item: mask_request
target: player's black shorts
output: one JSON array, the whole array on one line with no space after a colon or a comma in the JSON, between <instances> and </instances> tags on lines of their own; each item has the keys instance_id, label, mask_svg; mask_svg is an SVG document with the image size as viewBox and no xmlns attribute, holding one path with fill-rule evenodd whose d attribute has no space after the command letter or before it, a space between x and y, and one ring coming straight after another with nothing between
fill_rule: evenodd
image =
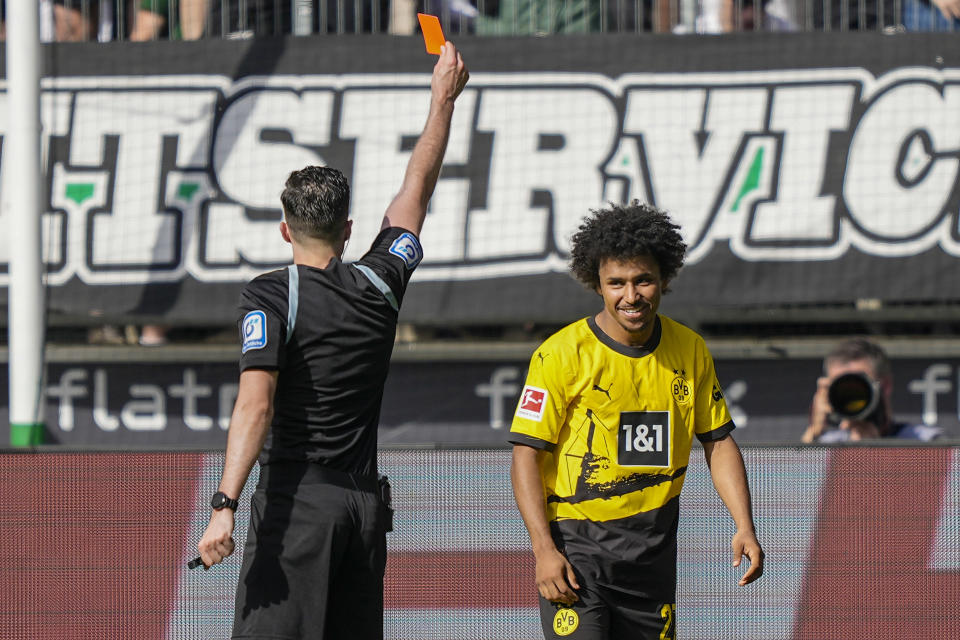
<instances>
[{"instance_id":1,"label":"player's black shorts","mask_svg":"<svg viewBox=\"0 0 960 640\"><path fill-rule=\"evenodd\" d=\"M594 585L585 588L583 578L577 578L582 588L577 591L580 600L572 605L561 605L549 602L540 596L540 614L545 640L564 638L571 640L675 640L675 604L642 599L613 590L598 588Z\"/></svg>"},{"instance_id":2,"label":"player's black shorts","mask_svg":"<svg viewBox=\"0 0 960 640\"><path fill-rule=\"evenodd\" d=\"M386 534L389 518L377 488L376 478L365 478L360 489L348 482L332 484L310 472L319 468L309 463L279 463L265 465L251 503L251 519L237 591L233 638L254 639L383 640L383 582L386 560Z\"/></svg>"},{"instance_id":3,"label":"player's black shorts","mask_svg":"<svg viewBox=\"0 0 960 640\"><path fill-rule=\"evenodd\" d=\"M556 605L540 597L540 612L545 640L564 638L572 640L675 640L676 550L676 525L679 500L673 499L658 510L618 520L600 523L570 520L551 523L551 532L557 547L569 560L577 576L579 601L571 606Z\"/></svg>"}]
</instances>

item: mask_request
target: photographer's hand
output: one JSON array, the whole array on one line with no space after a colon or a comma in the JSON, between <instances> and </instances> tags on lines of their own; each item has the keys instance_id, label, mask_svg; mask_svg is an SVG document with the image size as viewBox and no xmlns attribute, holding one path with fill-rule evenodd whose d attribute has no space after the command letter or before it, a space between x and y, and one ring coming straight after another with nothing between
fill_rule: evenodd
<instances>
[{"instance_id":1,"label":"photographer's hand","mask_svg":"<svg viewBox=\"0 0 960 640\"><path fill-rule=\"evenodd\" d=\"M878 427L874 423L862 420L846 420L841 423L840 428L845 429L850 431L850 441L857 441L871 439L877 439L881 437Z\"/></svg>"},{"instance_id":2,"label":"photographer's hand","mask_svg":"<svg viewBox=\"0 0 960 640\"><path fill-rule=\"evenodd\" d=\"M817 379L817 390L812 400L810 412L810 422L801 439L803 443L814 443L826 429L828 424L828 417L832 409L829 402L828 393L829 387L832 380L824 376Z\"/></svg>"}]
</instances>

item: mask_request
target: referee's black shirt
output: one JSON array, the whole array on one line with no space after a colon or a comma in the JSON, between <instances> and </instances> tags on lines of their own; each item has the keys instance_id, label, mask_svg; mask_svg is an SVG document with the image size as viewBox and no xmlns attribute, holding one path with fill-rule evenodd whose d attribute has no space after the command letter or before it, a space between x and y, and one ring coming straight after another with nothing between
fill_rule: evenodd
<instances>
[{"instance_id":1,"label":"referee's black shirt","mask_svg":"<svg viewBox=\"0 0 960 640\"><path fill-rule=\"evenodd\" d=\"M376 473L377 430L385 379L394 342L399 307L409 280L423 253L418 240L413 233L397 227L382 230L367 253L357 263L345 264L335 257L324 270L302 265L263 274L250 282L241 295L239 324L242 344L240 370L255 369L278 370L272 426L259 460L261 465L281 461L313 461L341 471L366 475Z\"/></svg>"}]
</instances>

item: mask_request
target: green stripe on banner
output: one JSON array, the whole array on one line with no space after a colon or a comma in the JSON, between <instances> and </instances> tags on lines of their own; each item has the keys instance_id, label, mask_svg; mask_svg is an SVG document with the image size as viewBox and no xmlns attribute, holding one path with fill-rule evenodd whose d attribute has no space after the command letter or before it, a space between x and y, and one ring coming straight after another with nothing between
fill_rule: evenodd
<instances>
[{"instance_id":1,"label":"green stripe on banner","mask_svg":"<svg viewBox=\"0 0 960 640\"><path fill-rule=\"evenodd\" d=\"M27 447L42 444L45 427L44 423L11 423L10 428L10 445L16 447Z\"/></svg>"}]
</instances>

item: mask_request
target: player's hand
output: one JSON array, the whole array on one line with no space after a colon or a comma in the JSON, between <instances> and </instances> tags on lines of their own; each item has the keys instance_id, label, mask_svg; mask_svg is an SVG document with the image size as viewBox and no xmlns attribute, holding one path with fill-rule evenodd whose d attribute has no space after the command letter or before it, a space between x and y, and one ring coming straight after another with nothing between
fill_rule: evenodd
<instances>
[{"instance_id":1,"label":"player's hand","mask_svg":"<svg viewBox=\"0 0 960 640\"><path fill-rule=\"evenodd\" d=\"M828 377L820 377L817 381L817 389L812 400L810 412L810 422L808 427L801 438L804 443L814 443L826 429L828 422L828 417L832 410L829 400L829 389L831 381Z\"/></svg>"},{"instance_id":2,"label":"player's hand","mask_svg":"<svg viewBox=\"0 0 960 640\"><path fill-rule=\"evenodd\" d=\"M433 99L440 104L455 101L462 91L469 78L469 73L460 53L452 43L448 41L441 47L441 53L434 68L431 85Z\"/></svg>"},{"instance_id":3,"label":"player's hand","mask_svg":"<svg viewBox=\"0 0 960 640\"><path fill-rule=\"evenodd\" d=\"M932 0L933 4L938 8L945 19L949 20L956 19L960 19L960 0Z\"/></svg>"},{"instance_id":4,"label":"player's hand","mask_svg":"<svg viewBox=\"0 0 960 640\"><path fill-rule=\"evenodd\" d=\"M540 594L546 599L552 602L557 602L568 605L580 600L574 590L580 588L572 566L564 555L557 550L553 549L536 557L536 580Z\"/></svg>"},{"instance_id":5,"label":"player's hand","mask_svg":"<svg viewBox=\"0 0 960 640\"><path fill-rule=\"evenodd\" d=\"M747 585L759 578L763 572L765 555L754 532L750 530L737 531L732 540L733 567L739 567L745 555L749 561L750 565L737 583L741 586Z\"/></svg>"},{"instance_id":6,"label":"player's hand","mask_svg":"<svg viewBox=\"0 0 960 640\"><path fill-rule=\"evenodd\" d=\"M198 550L205 569L221 562L233 553L235 546L232 536L234 525L234 513L231 509L225 508L218 511L213 511L207 528L198 545Z\"/></svg>"}]
</instances>

